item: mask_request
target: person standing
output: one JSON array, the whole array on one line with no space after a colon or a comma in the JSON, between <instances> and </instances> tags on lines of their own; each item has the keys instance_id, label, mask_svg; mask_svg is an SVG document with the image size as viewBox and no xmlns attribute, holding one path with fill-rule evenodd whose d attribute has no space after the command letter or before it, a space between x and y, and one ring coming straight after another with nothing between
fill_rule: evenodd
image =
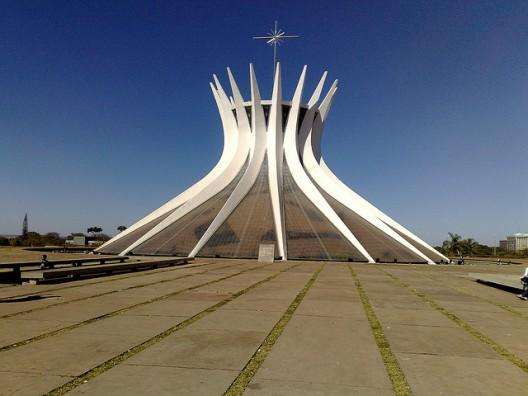
<instances>
[{"instance_id":1,"label":"person standing","mask_svg":"<svg viewBox=\"0 0 528 396\"><path fill-rule=\"evenodd\" d=\"M524 300L528 300L528 267L526 267L524 273L520 278L523 285L523 291L521 294L517 295L517 297Z\"/></svg>"}]
</instances>

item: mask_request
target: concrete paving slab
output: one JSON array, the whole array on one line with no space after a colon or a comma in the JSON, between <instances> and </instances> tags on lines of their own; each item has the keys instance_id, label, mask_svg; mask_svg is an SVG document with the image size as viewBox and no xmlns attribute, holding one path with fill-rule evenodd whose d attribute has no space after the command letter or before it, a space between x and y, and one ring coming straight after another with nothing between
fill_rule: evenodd
<instances>
[{"instance_id":1,"label":"concrete paving slab","mask_svg":"<svg viewBox=\"0 0 528 396\"><path fill-rule=\"evenodd\" d=\"M127 290L123 292L127 295L141 296L145 298L145 299L159 297L159 296L171 293L208 282L220 279L223 276L208 274L199 274L188 278L178 279L173 281L161 283L143 287Z\"/></svg>"},{"instance_id":2,"label":"concrete paving slab","mask_svg":"<svg viewBox=\"0 0 528 396\"><path fill-rule=\"evenodd\" d=\"M429 298L433 300L441 305L446 304L452 302L468 304L475 304L486 303L482 299L476 296L467 295L462 293L454 294L430 294L420 288L416 288L421 292L425 294Z\"/></svg>"},{"instance_id":3,"label":"concrete paving slab","mask_svg":"<svg viewBox=\"0 0 528 396\"><path fill-rule=\"evenodd\" d=\"M111 295L98 297L93 299L84 300L84 302L89 303L106 303L118 306L128 306L137 304L142 303L148 301L151 297L139 295L132 293L128 293L128 290L123 292L119 292Z\"/></svg>"},{"instance_id":4,"label":"concrete paving slab","mask_svg":"<svg viewBox=\"0 0 528 396\"><path fill-rule=\"evenodd\" d=\"M27 301L24 297L19 298L4 300L0 304L0 316L15 314L26 311L36 309L42 309L54 304L65 301L60 294L50 293L39 293L39 296L25 297L31 300Z\"/></svg>"},{"instance_id":5,"label":"concrete paving slab","mask_svg":"<svg viewBox=\"0 0 528 396\"><path fill-rule=\"evenodd\" d=\"M256 375L253 384L263 379L340 384L364 387L380 387L390 389L390 384L378 349L376 345L370 328L367 322L363 323L346 318L333 318L304 316L295 314Z\"/></svg>"},{"instance_id":6,"label":"concrete paving slab","mask_svg":"<svg viewBox=\"0 0 528 396\"><path fill-rule=\"evenodd\" d=\"M215 302L231 297L233 293L229 292L222 292L211 290L204 290L200 288L188 291L169 297L169 299L173 300L184 301L215 301Z\"/></svg>"},{"instance_id":7,"label":"concrete paving slab","mask_svg":"<svg viewBox=\"0 0 528 396\"><path fill-rule=\"evenodd\" d=\"M375 312L377 317L384 326L401 324L402 325L417 325L441 327L451 327L455 328L458 327L455 323L437 311L431 309L427 310L383 308L375 308Z\"/></svg>"},{"instance_id":8,"label":"concrete paving slab","mask_svg":"<svg viewBox=\"0 0 528 396\"><path fill-rule=\"evenodd\" d=\"M335 288L326 287L326 283L325 285L317 283L311 288L309 294L305 297L314 300L324 301L349 302L360 302L359 296L352 282L341 287L333 287Z\"/></svg>"},{"instance_id":9,"label":"concrete paving slab","mask_svg":"<svg viewBox=\"0 0 528 396\"><path fill-rule=\"evenodd\" d=\"M508 287L516 290L520 292L524 289L520 280L520 274L508 274L486 273L469 273L468 277L484 284L494 287Z\"/></svg>"},{"instance_id":10,"label":"concrete paving slab","mask_svg":"<svg viewBox=\"0 0 528 396\"><path fill-rule=\"evenodd\" d=\"M200 329L205 330L209 329L214 330L232 330L255 331L269 332L280 318L281 314L277 312L246 310L238 310L220 309L197 322L192 325L192 329Z\"/></svg>"},{"instance_id":11,"label":"concrete paving slab","mask_svg":"<svg viewBox=\"0 0 528 396\"><path fill-rule=\"evenodd\" d=\"M299 279L292 279L284 274L280 274L279 277L274 279L268 283L264 284L258 288L259 296L274 298L289 298L291 294L291 288L300 284L304 285L308 279L304 276ZM204 293L210 292L221 293L230 293L242 289L248 285L263 280L272 274L267 273L263 273L259 274L251 274L235 281L230 279L220 283L200 288L200 291Z\"/></svg>"},{"instance_id":12,"label":"concrete paving slab","mask_svg":"<svg viewBox=\"0 0 528 396\"><path fill-rule=\"evenodd\" d=\"M88 300L53 307L43 310L36 311L17 316L17 319L48 320L56 320L58 319L70 322L80 322L121 309L129 305L128 303L114 304L102 301L96 302Z\"/></svg>"},{"instance_id":13,"label":"concrete paving slab","mask_svg":"<svg viewBox=\"0 0 528 396\"><path fill-rule=\"evenodd\" d=\"M274 380L259 379L251 382L244 393L244 395L254 396L261 395L288 396L334 396L351 395L374 396L393 396L394 394L391 388L379 388L359 387L341 384L323 383L294 381Z\"/></svg>"},{"instance_id":14,"label":"concrete paving slab","mask_svg":"<svg viewBox=\"0 0 528 396\"><path fill-rule=\"evenodd\" d=\"M46 393L50 390L55 388L71 380L71 377L63 376L49 375L43 376L37 373L26 373L22 372L18 373L0 371L0 394L14 396L29 396L40 395Z\"/></svg>"},{"instance_id":15,"label":"concrete paving slab","mask_svg":"<svg viewBox=\"0 0 528 396\"><path fill-rule=\"evenodd\" d=\"M277 299L273 299L264 297L254 296L242 296L236 300L236 304L231 304L225 307L226 310L245 310L264 311L277 312L284 313L286 304L286 308L294 297L290 299L286 298Z\"/></svg>"},{"instance_id":16,"label":"concrete paving slab","mask_svg":"<svg viewBox=\"0 0 528 396\"><path fill-rule=\"evenodd\" d=\"M403 299L393 299L393 296L378 296L367 293L370 302L372 306L376 309L380 308L393 309L402 309L425 310L430 310L431 308L429 305L415 297L414 299L407 298Z\"/></svg>"},{"instance_id":17,"label":"concrete paving slab","mask_svg":"<svg viewBox=\"0 0 528 396\"><path fill-rule=\"evenodd\" d=\"M412 286L416 288L426 295L436 298L443 298L447 299L460 297L461 298L468 298L468 301L479 301L478 297L476 296L469 295L458 290L454 288L452 288L447 285L431 287L423 286L418 283Z\"/></svg>"},{"instance_id":18,"label":"concrete paving slab","mask_svg":"<svg viewBox=\"0 0 528 396\"><path fill-rule=\"evenodd\" d=\"M178 395L220 395L226 390L237 375L237 371L181 368L175 367L140 366L124 364L111 369L100 376L73 390L69 395L93 395L118 396L125 395L130 396L157 395L161 396Z\"/></svg>"},{"instance_id":19,"label":"concrete paving slab","mask_svg":"<svg viewBox=\"0 0 528 396\"><path fill-rule=\"evenodd\" d=\"M488 303L484 301L480 302L467 302L447 301L443 301L440 305L449 311L454 313L464 311L469 311L476 312L474 311L484 312L488 312L501 313L505 311L502 308L493 304Z\"/></svg>"},{"instance_id":20,"label":"concrete paving slab","mask_svg":"<svg viewBox=\"0 0 528 396\"><path fill-rule=\"evenodd\" d=\"M320 262L311 262L295 261L290 262L294 264L300 264L294 268L292 268L291 272L293 273L306 274L312 273L319 269L320 268L322 263Z\"/></svg>"},{"instance_id":21,"label":"concrete paving slab","mask_svg":"<svg viewBox=\"0 0 528 396\"><path fill-rule=\"evenodd\" d=\"M279 276L268 283L262 285L246 294L241 296L224 308L225 309L260 310L278 312L283 312L287 308L298 292L306 283L310 277L310 275L303 274L292 279L291 273L284 273Z\"/></svg>"},{"instance_id":22,"label":"concrete paving slab","mask_svg":"<svg viewBox=\"0 0 528 396\"><path fill-rule=\"evenodd\" d=\"M501 312L475 311L465 311L457 311L456 314L458 317L472 325L477 326L484 329L490 327L515 328L523 328L528 327L528 318L523 318L515 315L510 312L504 310Z\"/></svg>"},{"instance_id":23,"label":"concrete paving slab","mask_svg":"<svg viewBox=\"0 0 528 396\"><path fill-rule=\"evenodd\" d=\"M514 307L515 310L518 311L524 315L524 317L528 317L528 302L524 301L525 305L525 307Z\"/></svg>"},{"instance_id":24,"label":"concrete paving slab","mask_svg":"<svg viewBox=\"0 0 528 396\"><path fill-rule=\"evenodd\" d=\"M397 357L415 396L448 395L473 395L494 396L498 395L519 396L524 396L528 387L528 377L522 370L503 359L490 359L450 356L434 356L419 354L410 354L398 353Z\"/></svg>"},{"instance_id":25,"label":"concrete paving slab","mask_svg":"<svg viewBox=\"0 0 528 396\"><path fill-rule=\"evenodd\" d=\"M196 278L181 280L135 289L115 293L99 297L91 298L85 300L57 306L17 316L17 318L45 320L51 318L67 318L68 321L83 321L98 316L103 315L109 312L152 299L161 297L170 293L218 278L214 276L208 276L196 275Z\"/></svg>"},{"instance_id":26,"label":"concrete paving slab","mask_svg":"<svg viewBox=\"0 0 528 396\"><path fill-rule=\"evenodd\" d=\"M329 317L348 318L356 320L366 320L363 305L359 302L351 301L353 302L327 300L325 301L310 300L309 304L303 302L297 309L296 313L300 315L314 316Z\"/></svg>"},{"instance_id":27,"label":"concrete paving slab","mask_svg":"<svg viewBox=\"0 0 528 396\"><path fill-rule=\"evenodd\" d=\"M465 287L460 289L463 291L472 294L476 296L485 300L491 301L495 303L502 304L509 306L513 308L522 308L528 306L528 302L521 300L517 298L515 293L510 292L498 289L490 288L483 285L476 285L479 287L477 289L470 287ZM486 288L484 290L481 288Z\"/></svg>"},{"instance_id":28,"label":"concrete paving slab","mask_svg":"<svg viewBox=\"0 0 528 396\"><path fill-rule=\"evenodd\" d=\"M166 330L167 329L185 320L189 316L142 316L118 315L107 319L94 322L76 329L76 333L83 334L114 335L126 335L131 334L143 337L147 339Z\"/></svg>"},{"instance_id":29,"label":"concrete paving slab","mask_svg":"<svg viewBox=\"0 0 528 396\"><path fill-rule=\"evenodd\" d=\"M528 345L526 342L526 332L528 328L528 324L521 327L488 327L484 328L476 325L477 329L497 343L504 347L520 358L528 362Z\"/></svg>"},{"instance_id":30,"label":"concrete paving slab","mask_svg":"<svg viewBox=\"0 0 528 396\"><path fill-rule=\"evenodd\" d=\"M190 300L166 299L158 301L128 310L121 315L140 316L154 316L177 317L184 316L189 317L194 315L222 300L223 296L219 296L215 299L199 300L194 301Z\"/></svg>"},{"instance_id":31,"label":"concrete paving slab","mask_svg":"<svg viewBox=\"0 0 528 396\"><path fill-rule=\"evenodd\" d=\"M9 319L2 319L0 322L0 347L1 347L25 340L29 338L35 337L43 333L45 333L65 327L72 324L72 322L67 322L55 320L31 320Z\"/></svg>"},{"instance_id":32,"label":"concrete paving slab","mask_svg":"<svg viewBox=\"0 0 528 396\"><path fill-rule=\"evenodd\" d=\"M319 316L349 318L366 321L366 318L363 307L349 270L347 266L339 266L327 265L320 274L315 282L296 311L297 315ZM332 281L337 280L339 283Z\"/></svg>"},{"instance_id":33,"label":"concrete paving slab","mask_svg":"<svg viewBox=\"0 0 528 396\"><path fill-rule=\"evenodd\" d=\"M2 352L2 359L0 359L0 371L9 372L39 373L43 375L76 376L92 368L97 365L143 341L144 337L127 334L114 335L104 334L86 334L75 331L44 339L38 342Z\"/></svg>"},{"instance_id":34,"label":"concrete paving slab","mask_svg":"<svg viewBox=\"0 0 528 396\"><path fill-rule=\"evenodd\" d=\"M267 335L265 332L234 330L205 330L187 328L179 332L175 333L149 348L129 359L128 364L199 368L235 370L241 370Z\"/></svg>"},{"instance_id":35,"label":"concrete paving slab","mask_svg":"<svg viewBox=\"0 0 528 396\"><path fill-rule=\"evenodd\" d=\"M500 356L490 348L460 328L399 325L394 325L384 326L384 330L393 351L404 353L429 354L449 356L478 357L492 359L500 359Z\"/></svg>"}]
</instances>

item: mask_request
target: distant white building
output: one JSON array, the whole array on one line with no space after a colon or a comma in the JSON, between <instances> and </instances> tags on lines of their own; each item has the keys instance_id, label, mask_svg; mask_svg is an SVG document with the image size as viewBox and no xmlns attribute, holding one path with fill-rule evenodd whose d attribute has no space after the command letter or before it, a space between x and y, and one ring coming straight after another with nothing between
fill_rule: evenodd
<instances>
[{"instance_id":1,"label":"distant white building","mask_svg":"<svg viewBox=\"0 0 528 396\"><path fill-rule=\"evenodd\" d=\"M510 251L521 251L527 249L528 249L528 233L517 233L507 237L507 250Z\"/></svg>"},{"instance_id":2,"label":"distant white building","mask_svg":"<svg viewBox=\"0 0 528 396\"><path fill-rule=\"evenodd\" d=\"M87 244L87 237L85 236L79 236L77 235L72 238L73 239L68 239L64 242L69 245L84 246Z\"/></svg>"}]
</instances>

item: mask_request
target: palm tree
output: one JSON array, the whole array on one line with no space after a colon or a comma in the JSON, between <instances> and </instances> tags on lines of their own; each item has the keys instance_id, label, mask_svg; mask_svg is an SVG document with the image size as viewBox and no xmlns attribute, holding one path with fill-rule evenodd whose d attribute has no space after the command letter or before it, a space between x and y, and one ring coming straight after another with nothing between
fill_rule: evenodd
<instances>
[{"instance_id":1,"label":"palm tree","mask_svg":"<svg viewBox=\"0 0 528 396\"><path fill-rule=\"evenodd\" d=\"M122 225L121 225L117 227L117 230L120 232L124 232L122 231L126 230L127 227Z\"/></svg>"},{"instance_id":2,"label":"palm tree","mask_svg":"<svg viewBox=\"0 0 528 396\"><path fill-rule=\"evenodd\" d=\"M478 246L478 242L471 238L467 238L467 239L461 241L460 245L466 255L473 255L475 250Z\"/></svg>"},{"instance_id":3,"label":"palm tree","mask_svg":"<svg viewBox=\"0 0 528 396\"><path fill-rule=\"evenodd\" d=\"M444 240L443 247L448 253L453 254L460 254L461 244L461 236L455 233L448 232L449 239L445 241Z\"/></svg>"}]
</instances>

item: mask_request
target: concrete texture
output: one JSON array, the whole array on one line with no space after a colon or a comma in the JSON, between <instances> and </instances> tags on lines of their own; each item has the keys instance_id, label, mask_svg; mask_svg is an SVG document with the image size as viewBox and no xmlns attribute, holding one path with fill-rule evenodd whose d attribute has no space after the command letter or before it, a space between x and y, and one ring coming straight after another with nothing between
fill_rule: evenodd
<instances>
[{"instance_id":1,"label":"concrete texture","mask_svg":"<svg viewBox=\"0 0 528 396\"><path fill-rule=\"evenodd\" d=\"M124 395L131 396L158 395L221 395L230 384L236 372L225 370L193 369L174 367L152 366L138 366L126 364L122 364L73 390L69 395L91 395L120 396Z\"/></svg>"},{"instance_id":2,"label":"concrete texture","mask_svg":"<svg viewBox=\"0 0 528 396\"><path fill-rule=\"evenodd\" d=\"M518 396L526 395L528 387L528 377L526 373L502 359L487 359L449 356L432 356L417 354L397 354L398 359L406 375L415 396L448 395L484 395L495 396L499 395Z\"/></svg>"},{"instance_id":3,"label":"concrete texture","mask_svg":"<svg viewBox=\"0 0 528 396\"><path fill-rule=\"evenodd\" d=\"M292 389L292 383L300 384L299 389L308 388L310 384L321 393L325 389L332 393L332 388L329 384L334 385L334 391L344 391L348 386L368 389L374 394L374 390L390 391L390 383L372 333L353 283L350 273L346 267L326 265L319 277L309 291L271 352L251 383L250 388L253 392L277 389L277 384L285 382ZM337 309L331 308L334 303ZM350 314L345 311L350 308Z\"/></svg>"},{"instance_id":4,"label":"concrete texture","mask_svg":"<svg viewBox=\"0 0 528 396\"><path fill-rule=\"evenodd\" d=\"M471 278L490 285L499 287L504 286L509 287L515 289L519 292L522 292L523 286L519 275L507 274L498 274L494 273L490 274L486 274L480 273L481 274L470 273L469 276Z\"/></svg>"},{"instance_id":5,"label":"concrete texture","mask_svg":"<svg viewBox=\"0 0 528 396\"><path fill-rule=\"evenodd\" d=\"M244 394L254 396L274 395L275 396L334 396L351 395L374 396L390 396L394 395L392 389L384 388L380 388L362 387L331 383L304 382L298 381L271 380L261 379L255 379L248 387Z\"/></svg>"},{"instance_id":6,"label":"concrete texture","mask_svg":"<svg viewBox=\"0 0 528 396\"><path fill-rule=\"evenodd\" d=\"M211 330L186 329L165 339L143 352L129 359L128 364L140 365L214 369L241 370L265 337L265 332L235 330Z\"/></svg>"},{"instance_id":7,"label":"concrete texture","mask_svg":"<svg viewBox=\"0 0 528 396\"><path fill-rule=\"evenodd\" d=\"M73 390L73 394L137 395L144 394L222 394L239 374L295 298L322 263L304 262L277 263L268 265L246 260L198 260L192 265L91 279L63 284L1 287L0 292L0 347L39 336L43 339L0 352L0 394L41 395L150 339L155 340L148 347ZM518 277L519 268L512 266L352 265L414 395L522 395L528 390L528 374L493 350L387 274L392 274L520 359L528 361L525 333L528 326L528 302L517 299L514 294L479 284L469 277L468 273L490 273ZM327 263L245 390L249 395L392 395L390 380L347 263ZM201 312L199 319L165 337L152 338ZM93 321L96 317L125 308L124 312ZM48 333L72 325L78 326L54 335ZM263 282L233 299L234 294L258 283ZM232 278L205 285L231 274ZM227 299L231 301L217 308L211 308ZM265 278L277 274L271 281Z\"/></svg>"},{"instance_id":8,"label":"concrete texture","mask_svg":"<svg viewBox=\"0 0 528 396\"><path fill-rule=\"evenodd\" d=\"M0 383L1 385L0 394L5 395L13 395L24 396L41 395L58 386L72 379L72 377L51 375L43 375L39 373L9 372L4 372L0 371Z\"/></svg>"}]
</instances>

